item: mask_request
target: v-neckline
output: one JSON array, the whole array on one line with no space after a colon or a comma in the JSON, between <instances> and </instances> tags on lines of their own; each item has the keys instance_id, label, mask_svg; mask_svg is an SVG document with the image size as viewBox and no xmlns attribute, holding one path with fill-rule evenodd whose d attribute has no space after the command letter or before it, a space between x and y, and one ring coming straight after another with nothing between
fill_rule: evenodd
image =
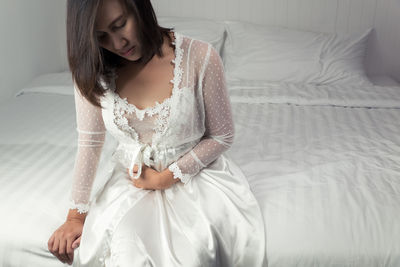
<instances>
[{"instance_id":1,"label":"v-neckline","mask_svg":"<svg viewBox=\"0 0 400 267\"><path fill-rule=\"evenodd\" d=\"M174 59L169 62L174 63L173 74L173 79L169 81L173 84L171 95L160 102L156 101L154 105L144 108L139 108L134 104L128 102L127 97L122 98L116 91L116 83L115 81L118 76L115 72L112 80L113 84L112 92L115 98L119 101L123 103L129 110L134 111L138 114L149 113L149 112L154 113L154 110L169 103L174 96L179 85L180 81L177 76L180 66L181 56L179 53L180 47L180 40L177 38L180 38L179 34L175 31L170 31L174 34L174 39L172 42L174 45Z\"/></svg>"}]
</instances>

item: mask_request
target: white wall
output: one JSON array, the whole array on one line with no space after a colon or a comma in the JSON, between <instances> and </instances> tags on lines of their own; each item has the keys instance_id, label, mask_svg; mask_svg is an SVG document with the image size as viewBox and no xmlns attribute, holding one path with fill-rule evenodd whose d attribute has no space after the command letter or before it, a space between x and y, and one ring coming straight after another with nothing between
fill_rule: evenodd
<instances>
[{"instance_id":1,"label":"white wall","mask_svg":"<svg viewBox=\"0 0 400 267\"><path fill-rule=\"evenodd\" d=\"M17 92L34 77L43 73L61 71L65 66L65 59L62 55L62 51L65 47L60 36L64 35L65 0L0 0L0 17L0 104L5 102Z\"/></svg>"},{"instance_id":2,"label":"white wall","mask_svg":"<svg viewBox=\"0 0 400 267\"><path fill-rule=\"evenodd\" d=\"M367 69L370 74L389 74L400 82L400 0L245 0L156 0L151 0L158 16L170 16L193 17L221 20L241 20L261 24L278 25L291 28L327 32L343 32L347 33L356 32L372 27L376 28L376 35L372 37L367 60Z\"/></svg>"}]
</instances>

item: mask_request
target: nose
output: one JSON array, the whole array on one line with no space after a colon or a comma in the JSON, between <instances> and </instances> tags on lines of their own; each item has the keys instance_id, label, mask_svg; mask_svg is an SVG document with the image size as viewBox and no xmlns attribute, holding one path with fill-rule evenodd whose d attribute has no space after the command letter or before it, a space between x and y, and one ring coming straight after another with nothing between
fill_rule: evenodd
<instances>
[{"instance_id":1,"label":"nose","mask_svg":"<svg viewBox=\"0 0 400 267\"><path fill-rule=\"evenodd\" d=\"M112 45L114 50L116 51L120 51L126 46L127 42L127 41L123 36L115 35L112 38Z\"/></svg>"}]
</instances>

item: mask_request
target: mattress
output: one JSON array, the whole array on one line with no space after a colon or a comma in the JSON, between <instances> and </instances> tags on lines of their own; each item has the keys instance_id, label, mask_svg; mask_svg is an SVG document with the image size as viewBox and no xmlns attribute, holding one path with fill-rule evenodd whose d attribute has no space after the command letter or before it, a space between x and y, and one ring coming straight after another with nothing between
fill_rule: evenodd
<instances>
[{"instance_id":1,"label":"mattress","mask_svg":"<svg viewBox=\"0 0 400 267\"><path fill-rule=\"evenodd\" d=\"M394 237L400 235L400 136L400 124L397 119L400 115L400 91L394 87L381 87L379 93L374 92L379 88L352 88L317 87L295 84L229 84L236 132L233 146L225 153L232 158L244 172L263 212L266 229L268 266L400 266L400 245ZM0 266L65 266L47 250L47 242L50 236L65 220L68 210L68 200L72 179L72 172L77 146L74 100L72 96L40 93L31 93L18 96L0 108L0 121L2 128L0 135L0 213L7 214L0 223ZM105 184L103 163L109 159L116 144L115 140L107 134L105 143L92 193L92 197Z\"/></svg>"}]
</instances>

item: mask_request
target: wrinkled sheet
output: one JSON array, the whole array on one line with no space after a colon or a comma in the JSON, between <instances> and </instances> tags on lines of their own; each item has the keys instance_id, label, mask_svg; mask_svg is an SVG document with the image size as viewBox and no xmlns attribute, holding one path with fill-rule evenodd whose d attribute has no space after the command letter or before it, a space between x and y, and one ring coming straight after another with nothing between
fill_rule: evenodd
<instances>
[{"instance_id":1,"label":"wrinkled sheet","mask_svg":"<svg viewBox=\"0 0 400 267\"><path fill-rule=\"evenodd\" d=\"M386 107L399 107L400 88L382 88L378 93L371 88L356 88L352 91L348 88L308 86L268 84L264 87L231 87L235 123L237 130L234 145L228 152L243 170L262 208L265 220L267 244L267 256L270 266L325 266L400 266L400 152L400 109Z\"/></svg>"}]
</instances>

